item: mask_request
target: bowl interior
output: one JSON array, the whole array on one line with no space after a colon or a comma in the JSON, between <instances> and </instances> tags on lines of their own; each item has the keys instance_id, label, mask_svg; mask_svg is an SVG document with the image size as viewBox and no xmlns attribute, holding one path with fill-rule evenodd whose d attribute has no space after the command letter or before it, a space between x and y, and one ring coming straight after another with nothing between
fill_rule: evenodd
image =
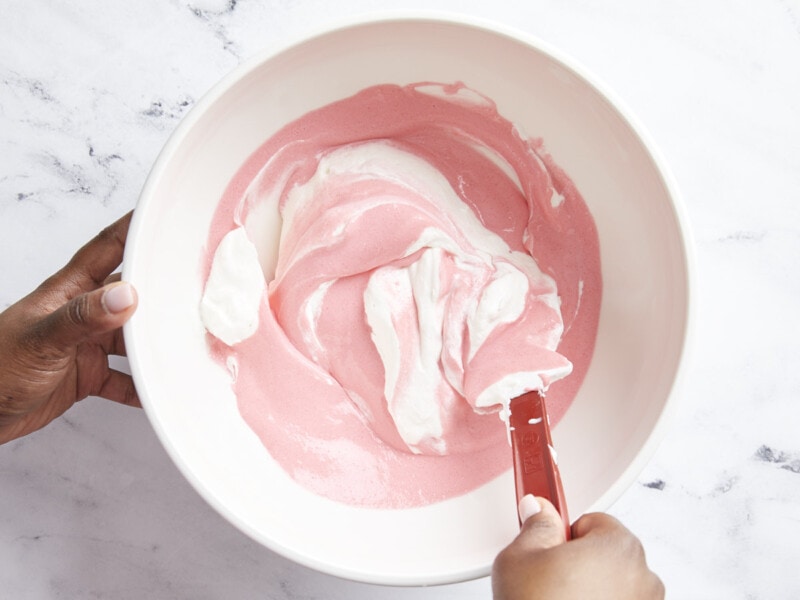
<instances>
[{"instance_id":1,"label":"bowl interior","mask_svg":"<svg viewBox=\"0 0 800 600\"><path fill-rule=\"evenodd\" d=\"M230 179L249 155L281 126L315 108L378 83L461 82L493 98L502 114L530 135L543 138L545 146L576 183L594 216L600 237L604 292L596 351L580 393L554 433L571 515L607 507L635 476L653 449L682 357L688 318L688 263L681 221L665 178L642 139L613 104L575 71L533 42L471 24L425 19L377 21L336 29L240 67L198 104L176 131L154 167L137 207L124 260L124 276L139 289L140 308L124 330L131 367L147 413L171 457L203 497L239 528L277 552L322 571L357 580L394 584L444 583L486 575L497 552L517 533L513 483L510 472L472 493L431 506L404 510L369 510L341 505L310 494L293 482L271 458L241 418L225 374L208 356L197 306L201 295L200 258L215 207Z\"/></svg>"}]
</instances>

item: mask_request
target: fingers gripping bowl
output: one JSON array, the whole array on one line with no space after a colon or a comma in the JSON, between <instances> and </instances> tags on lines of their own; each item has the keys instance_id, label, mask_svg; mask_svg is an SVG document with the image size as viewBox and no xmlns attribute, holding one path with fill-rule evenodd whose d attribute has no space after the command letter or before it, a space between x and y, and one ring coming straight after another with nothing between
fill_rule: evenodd
<instances>
[{"instance_id":1,"label":"fingers gripping bowl","mask_svg":"<svg viewBox=\"0 0 800 600\"><path fill-rule=\"evenodd\" d=\"M661 437L683 361L690 316L690 260L681 208L668 175L640 128L577 67L537 41L487 25L435 18L393 18L352 24L313 36L280 52L249 61L224 79L196 106L176 130L153 168L137 207L126 247L123 276L137 287L141 305L124 330L131 367L145 410L167 451L198 492L237 527L271 549L312 568L351 579L386 584L417 585L452 582L487 575L496 553L512 539L517 527L511 469L471 492L427 505L390 509L355 506L316 495L288 476L241 417L228 373L211 358L199 309L205 283L199 272L214 214L229 183L252 154L276 131L307 113L381 83L405 85L423 81L463 83L492 99L502 115L531 135L542 138L550 154L575 183L591 213L598 233L603 287L595 349L579 392L553 433L571 514L606 508L633 481Z\"/></svg>"}]
</instances>

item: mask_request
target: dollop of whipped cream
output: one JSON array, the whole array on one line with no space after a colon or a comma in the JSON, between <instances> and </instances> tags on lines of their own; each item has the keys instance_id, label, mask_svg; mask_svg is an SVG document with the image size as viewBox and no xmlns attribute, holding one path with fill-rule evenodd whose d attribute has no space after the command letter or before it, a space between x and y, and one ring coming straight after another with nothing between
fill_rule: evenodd
<instances>
[{"instance_id":1,"label":"dollop of whipped cream","mask_svg":"<svg viewBox=\"0 0 800 600\"><path fill-rule=\"evenodd\" d=\"M207 331L231 347L256 333L259 322L259 310L266 285L256 249L243 228L239 227L227 233L216 249L200 306L201 318Z\"/></svg>"},{"instance_id":2,"label":"dollop of whipped cream","mask_svg":"<svg viewBox=\"0 0 800 600\"><path fill-rule=\"evenodd\" d=\"M311 155L289 142L266 163L245 192L236 215L239 226L225 236L217 247L202 301L201 316L208 331L230 347L256 333L259 302L268 301L272 316L294 348L344 390L377 436L394 447L414 453L440 455L474 450L480 443L465 424L465 413L503 412L512 398L534 389L542 390L571 372L572 364L556 350L564 330L556 281L541 270L528 250L533 242L528 227L524 231L525 242L512 249L504 238L484 224L477 209L466 201L468 181L445 176L429 156L404 140L377 138L319 147ZM525 192L513 165L492 146L456 128L448 130L452 145L481 156L495 167L493 175L508 178L521 197ZM277 252L262 232L280 230ZM268 280L268 297L262 300L263 287Z\"/></svg>"}]
</instances>

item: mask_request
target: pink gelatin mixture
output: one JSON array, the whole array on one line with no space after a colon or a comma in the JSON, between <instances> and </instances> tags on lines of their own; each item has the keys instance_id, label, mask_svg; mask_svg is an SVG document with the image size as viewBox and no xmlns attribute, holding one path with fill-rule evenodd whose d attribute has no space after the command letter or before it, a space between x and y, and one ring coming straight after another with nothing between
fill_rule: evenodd
<instances>
[{"instance_id":1,"label":"pink gelatin mixture","mask_svg":"<svg viewBox=\"0 0 800 600\"><path fill-rule=\"evenodd\" d=\"M248 217L258 214L260 202L275 202L282 213L290 201L302 207L292 211L291 228L284 232L277 264L264 267L270 283L262 301L256 334L231 347L208 334L209 349L223 368L235 361L232 385L242 417L285 471L306 489L340 502L367 507L402 508L432 503L474 490L512 467L506 427L497 414L476 406L478 393L489 385L495 372L524 370L529 362L557 370L572 363L572 372L547 390L548 411L555 426L571 404L589 367L597 330L602 289L598 238L593 219L574 184L545 151L541 140L527 139L488 100L460 84L386 85L373 87L309 113L275 133L242 166L229 185L214 216L203 261L202 276L207 279L218 243L230 231L243 225L249 231ZM513 252L531 255L545 276L529 275L529 293L520 320L496 327L473 357L463 325L445 320L445 341L441 356L455 385L437 384L443 396L441 445L411 444L396 430L385 385L385 368L365 312L365 291L378 269L388 282L430 249L412 246L431 227L448 232L461 248L472 248L427 191L438 186L374 176L376 171L391 173L392 164L361 167L356 158L374 147L424 162L449 184L450 192ZM446 290L433 306L470 306L469 289L482 287L503 258L495 259L488 270L460 271L463 261L439 251L435 281ZM415 392L414 383L402 387L421 344L418 332L400 335L399 396ZM400 301L391 321L401 332L423 312ZM359 166L354 171L332 172L326 160L350 152ZM309 329L305 302L323 282L325 293ZM556 284L561 313L536 294L556 293L547 282ZM315 196L312 204L290 199L297 188L309 189ZM542 341L563 326L558 348L545 348ZM449 348L446 340L463 335L464 347Z\"/></svg>"}]
</instances>

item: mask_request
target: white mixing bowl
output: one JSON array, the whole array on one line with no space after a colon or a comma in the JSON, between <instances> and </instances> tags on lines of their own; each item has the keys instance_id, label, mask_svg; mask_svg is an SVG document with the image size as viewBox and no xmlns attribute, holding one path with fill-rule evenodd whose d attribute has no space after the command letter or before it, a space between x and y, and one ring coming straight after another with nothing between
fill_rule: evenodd
<instances>
[{"instance_id":1,"label":"white mixing bowl","mask_svg":"<svg viewBox=\"0 0 800 600\"><path fill-rule=\"evenodd\" d=\"M202 496L237 527L276 552L321 571L356 580L384 584L417 585L452 582L487 575L496 553L513 538L518 529L511 472L471 493L430 506L401 510L366 509L342 505L314 495L298 485L275 463L239 415L226 373L209 357L198 309L202 283L198 270L213 212L228 182L251 153L283 125L309 111L378 83L462 82L495 100L500 113L534 137L541 137L550 153L576 184L594 216L599 233L604 290L597 341L592 363L578 396L554 432L571 515L607 508L634 480L662 437L684 358L690 319L691 264L685 217L669 175L643 130L585 71L542 42L497 26L451 19L394 17L350 24L325 31L280 51L249 60L220 82L183 120L158 158L136 208L124 260L124 278L138 287L140 308L124 330L131 369L147 415L174 462Z\"/></svg>"}]
</instances>

